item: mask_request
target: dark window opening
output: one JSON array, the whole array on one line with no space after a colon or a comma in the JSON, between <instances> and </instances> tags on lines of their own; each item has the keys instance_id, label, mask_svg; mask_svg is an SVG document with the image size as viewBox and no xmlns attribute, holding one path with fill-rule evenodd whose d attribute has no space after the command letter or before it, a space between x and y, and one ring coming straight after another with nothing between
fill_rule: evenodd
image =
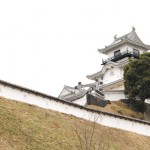
<instances>
[{"instance_id":1,"label":"dark window opening","mask_svg":"<svg viewBox=\"0 0 150 150\"><path fill-rule=\"evenodd\" d=\"M114 52L114 57L117 57L121 55L121 54L120 50L118 50Z\"/></svg>"},{"instance_id":2,"label":"dark window opening","mask_svg":"<svg viewBox=\"0 0 150 150\"><path fill-rule=\"evenodd\" d=\"M133 56L138 57L140 53L139 54L139 50L135 49L133 49Z\"/></svg>"}]
</instances>

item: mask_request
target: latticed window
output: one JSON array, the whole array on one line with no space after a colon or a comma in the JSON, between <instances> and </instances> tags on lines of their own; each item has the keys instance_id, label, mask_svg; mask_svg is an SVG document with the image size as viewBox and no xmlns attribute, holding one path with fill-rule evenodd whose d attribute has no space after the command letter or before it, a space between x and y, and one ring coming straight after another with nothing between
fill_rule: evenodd
<instances>
[{"instance_id":1,"label":"latticed window","mask_svg":"<svg viewBox=\"0 0 150 150\"><path fill-rule=\"evenodd\" d=\"M114 75L114 71L112 71L114 70L110 71L110 76L113 76Z\"/></svg>"}]
</instances>

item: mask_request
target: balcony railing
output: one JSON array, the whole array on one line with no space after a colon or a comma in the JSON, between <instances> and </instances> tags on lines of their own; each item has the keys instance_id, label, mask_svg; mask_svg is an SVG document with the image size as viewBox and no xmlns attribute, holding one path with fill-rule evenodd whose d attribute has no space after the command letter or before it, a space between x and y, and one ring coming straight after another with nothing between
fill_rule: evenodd
<instances>
[{"instance_id":1,"label":"balcony railing","mask_svg":"<svg viewBox=\"0 0 150 150\"><path fill-rule=\"evenodd\" d=\"M102 65L104 65L108 62L111 61L115 62L126 57L130 57L139 58L139 51L133 51L133 52L126 50L126 51L118 53L119 54L112 56L114 57L111 57L106 60L102 60Z\"/></svg>"}]
</instances>

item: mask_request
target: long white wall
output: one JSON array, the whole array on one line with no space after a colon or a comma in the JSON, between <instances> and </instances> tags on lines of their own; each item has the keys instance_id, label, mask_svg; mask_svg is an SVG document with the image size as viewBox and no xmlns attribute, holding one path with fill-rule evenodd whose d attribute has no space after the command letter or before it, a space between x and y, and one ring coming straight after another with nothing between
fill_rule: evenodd
<instances>
[{"instance_id":1,"label":"long white wall","mask_svg":"<svg viewBox=\"0 0 150 150\"><path fill-rule=\"evenodd\" d=\"M73 101L73 103L83 106L85 106L87 102L86 95L85 96L77 100Z\"/></svg>"},{"instance_id":2,"label":"long white wall","mask_svg":"<svg viewBox=\"0 0 150 150\"><path fill-rule=\"evenodd\" d=\"M42 94L41 94L28 90L21 88L21 89L5 84L7 85L0 84L0 96L2 96L11 99L16 100L27 103L35 105L40 107L57 111L68 114L74 115L74 116L93 121L98 117L99 118L95 121L98 123L107 126L125 130L141 134L145 135L150 136L150 123L146 122L139 121L134 119L120 116L112 114L107 113L103 113L99 111L92 110L79 105L63 101L53 97Z\"/></svg>"},{"instance_id":3,"label":"long white wall","mask_svg":"<svg viewBox=\"0 0 150 150\"><path fill-rule=\"evenodd\" d=\"M105 96L105 99L108 100L113 101L117 101L121 99L125 99L126 98L124 92L117 91L119 92L115 91L106 91L104 92Z\"/></svg>"},{"instance_id":4,"label":"long white wall","mask_svg":"<svg viewBox=\"0 0 150 150\"><path fill-rule=\"evenodd\" d=\"M114 52L118 50L120 50L122 52L126 51L129 46L126 45L128 44L123 44L125 45L118 46L117 48L113 48L112 50L108 52L108 57L113 57L114 56Z\"/></svg>"}]
</instances>

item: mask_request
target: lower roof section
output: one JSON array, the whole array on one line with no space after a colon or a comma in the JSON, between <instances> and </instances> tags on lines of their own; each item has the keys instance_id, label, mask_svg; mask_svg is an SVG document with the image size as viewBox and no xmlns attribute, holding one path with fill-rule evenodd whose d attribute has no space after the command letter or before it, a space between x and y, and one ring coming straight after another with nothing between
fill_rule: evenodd
<instances>
[{"instance_id":1,"label":"lower roof section","mask_svg":"<svg viewBox=\"0 0 150 150\"><path fill-rule=\"evenodd\" d=\"M117 80L110 83L101 85L100 88L104 90L102 91L108 90L106 91L111 91L116 87L124 85L124 79L123 78L118 80Z\"/></svg>"},{"instance_id":2,"label":"lower roof section","mask_svg":"<svg viewBox=\"0 0 150 150\"><path fill-rule=\"evenodd\" d=\"M119 67L121 64L117 62L114 62L110 61L104 66L103 67L100 71L90 75L85 76L89 79L94 80L101 78L102 76L103 78L103 76L107 70L108 69L110 69L112 67Z\"/></svg>"}]
</instances>

